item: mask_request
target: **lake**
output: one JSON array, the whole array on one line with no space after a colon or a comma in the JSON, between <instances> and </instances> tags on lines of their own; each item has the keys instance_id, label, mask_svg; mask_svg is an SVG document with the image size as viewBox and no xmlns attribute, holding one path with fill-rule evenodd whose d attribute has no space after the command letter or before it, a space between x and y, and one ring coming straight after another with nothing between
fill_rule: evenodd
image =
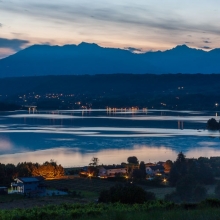
<instances>
[{"instance_id":1,"label":"lake","mask_svg":"<svg viewBox=\"0 0 220 220\"><path fill-rule=\"evenodd\" d=\"M99 110L39 111L33 112L24 111L6 112L0 112L0 162L17 164L19 162L29 161L42 163L53 159L65 167L80 166L88 165L91 161L91 157L98 157L100 164L119 164L127 161L128 156L135 156L141 161L150 162L165 161L169 159L175 160L180 150L189 158L197 158L201 156L207 157L214 156L220 156L220 135L218 131L210 131L206 130L206 124L208 119L213 118L220 119L217 112L201 111L179 111L143 109L144 110L128 109L111 110L101 109Z\"/></svg>"}]
</instances>

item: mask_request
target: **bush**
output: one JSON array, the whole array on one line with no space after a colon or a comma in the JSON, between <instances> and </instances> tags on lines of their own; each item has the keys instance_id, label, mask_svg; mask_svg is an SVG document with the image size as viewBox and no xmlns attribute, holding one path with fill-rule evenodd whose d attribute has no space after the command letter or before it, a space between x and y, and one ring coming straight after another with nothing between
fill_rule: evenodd
<instances>
[{"instance_id":1,"label":"bush","mask_svg":"<svg viewBox=\"0 0 220 220\"><path fill-rule=\"evenodd\" d=\"M177 182L176 191L173 192L165 196L165 200L170 201L177 203L179 203L183 201L186 202L198 202L204 200L207 196L207 191L205 187L199 184L197 184L197 181L190 175L186 175L186 176L182 178Z\"/></svg>"},{"instance_id":2,"label":"bush","mask_svg":"<svg viewBox=\"0 0 220 220\"><path fill-rule=\"evenodd\" d=\"M207 196L207 189L203 186L198 184L194 189L193 194L194 201L198 201L196 202L204 200Z\"/></svg>"},{"instance_id":3,"label":"bush","mask_svg":"<svg viewBox=\"0 0 220 220\"><path fill-rule=\"evenodd\" d=\"M220 208L220 200L216 199L207 199L205 200L199 204L201 206L199 207L205 208L209 207L214 208Z\"/></svg>"},{"instance_id":4,"label":"bush","mask_svg":"<svg viewBox=\"0 0 220 220\"><path fill-rule=\"evenodd\" d=\"M193 197L194 190L197 184L197 183L193 176L191 175L187 175L183 177L177 182L176 189L176 191L177 193L183 201L191 201Z\"/></svg>"},{"instance_id":5,"label":"bush","mask_svg":"<svg viewBox=\"0 0 220 220\"><path fill-rule=\"evenodd\" d=\"M156 199L155 198L155 194L151 192L147 192L143 189L140 187L133 184L119 185L120 184L117 185L112 187L108 190L105 190L101 192L99 198L99 202L109 203L108 202L114 203L118 202L126 204L141 204L147 201Z\"/></svg>"},{"instance_id":6,"label":"bush","mask_svg":"<svg viewBox=\"0 0 220 220\"><path fill-rule=\"evenodd\" d=\"M216 186L215 189L215 194L218 199L220 199L220 181L219 181Z\"/></svg>"}]
</instances>

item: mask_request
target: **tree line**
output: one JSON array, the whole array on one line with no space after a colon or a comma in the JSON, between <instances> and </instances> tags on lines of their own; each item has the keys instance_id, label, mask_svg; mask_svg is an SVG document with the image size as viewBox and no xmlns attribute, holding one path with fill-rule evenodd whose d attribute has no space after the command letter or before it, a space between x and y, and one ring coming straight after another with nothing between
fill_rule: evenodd
<instances>
[{"instance_id":1,"label":"tree line","mask_svg":"<svg viewBox=\"0 0 220 220\"><path fill-rule=\"evenodd\" d=\"M27 162L18 163L17 165L11 164L1 164L0 162L0 186L10 186L11 183L15 178L20 177L43 176L41 177L48 178L58 178L64 175L64 168L60 165L59 165L53 160L48 161L50 162L47 161L42 164L37 163Z\"/></svg>"}]
</instances>

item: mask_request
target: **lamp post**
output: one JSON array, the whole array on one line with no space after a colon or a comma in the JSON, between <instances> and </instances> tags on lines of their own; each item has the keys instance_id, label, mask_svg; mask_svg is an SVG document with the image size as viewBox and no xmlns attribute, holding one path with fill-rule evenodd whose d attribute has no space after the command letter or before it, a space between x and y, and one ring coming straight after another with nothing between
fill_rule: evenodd
<instances>
[{"instance_id":1,"label":"lamp post","mask_svg":"<svg viewBox=\"0 0 220 220\"><path fill-rule=\"evenodd\" d=\"M216 110L217 110L217 108L219 104L217 103L215 103ZM218 113L216 112L216 118L218 115Z\"/></svg>"}]
</instances>

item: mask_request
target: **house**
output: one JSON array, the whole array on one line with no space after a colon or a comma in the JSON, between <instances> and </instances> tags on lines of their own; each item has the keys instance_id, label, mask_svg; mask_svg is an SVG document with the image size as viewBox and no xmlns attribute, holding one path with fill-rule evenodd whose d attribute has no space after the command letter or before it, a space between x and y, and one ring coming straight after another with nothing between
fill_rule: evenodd
<instances>
[{"instance_id":1,"label":"house","mask_svg":"<svg viewBox=\"0 0 220 220\"><path fill-rule=\"evenodd\" d=\"M86 166L80 169L82 170L79 172L80 177L81 176L89 176L90 177L99 175L98 174L98 168L93 166Z\"/></svg>"},{"instance_id":2,"label":"house","mask_svg":"<svg viewBox=\"0 0 220 220\"><path fill-rule=\"evenodd\" d=\"M123 167L125 166L117 165L113 165L111 166L103 166L99 167L99 176L102 177L115 177L115 174L126 174L127 172L127 168Z\"/></svg>"},{"instance_id":3,"label":"house","mask_svg":"<svg viewBox=\"0 0 220 220\"><path fill-rule=\"evenodd\" d=\"M164 167L160 165L155 165L157 166L153 165L155 166L146 166L146 172L147 174L152 176L155 175L160 175L164 173Z\"/></svg>"},{"instance_id":4,"label":"house","mask_svg":"<svg viewBox=\"0 0 220 220\"><path fill-rule=\"evenodd\" d=\"M7 195L8 193L8 188L6 187L0 187L0 195Z\"/></svg>"},{"instance_id":5,"label":"house","mask_svg":"<svg viewBox=\"0 0 220 220\"><path fill-rule=\"evenodd\" d=\"M145 164L147 168L147 166L156 166L156 164L154 163L147 163Z\"/></svg>"},{"instance_id":6,"label":"house","mask_svg":"<svg viewBox=\"0 0 220 220\"><path fill-rule=\"evenodd\" d=\"M163 166L164 166L165 162L161 161L160 161L156 163L158 164L156 165Z\"/></svg>"},{"instance_id":7,"label":"house","mask_svg":"<svg viewBox=\"0 0 220 220\"><path fill-rule=\"evenodd\" d=\"M19 177L15 179L15 182L11 183L11 186L13 190L13 192L24 194L34 195L39 194L45 192L45 185L43 184L44 178L42 177Z\"/></svg>"}]
</instances>

